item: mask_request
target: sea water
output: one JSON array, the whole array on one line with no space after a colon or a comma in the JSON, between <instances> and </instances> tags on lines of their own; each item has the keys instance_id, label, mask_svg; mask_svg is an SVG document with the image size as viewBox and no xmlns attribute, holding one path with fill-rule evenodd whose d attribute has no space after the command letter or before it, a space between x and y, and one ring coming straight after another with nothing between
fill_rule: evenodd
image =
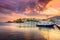
<instances>
[{"instance_id":1,"label":"sea water","mask_svg":"<svg viewBox=\"0 0 60 40\"><path fill-rule=\"evenodd\" d=\"M21 23L6 23L0 22L0 40L60 40L60 30L56 29L58 28L53 29L45 28L41 28L37 27L35 22L31 22Z\"/></svg>"}]
</instances>

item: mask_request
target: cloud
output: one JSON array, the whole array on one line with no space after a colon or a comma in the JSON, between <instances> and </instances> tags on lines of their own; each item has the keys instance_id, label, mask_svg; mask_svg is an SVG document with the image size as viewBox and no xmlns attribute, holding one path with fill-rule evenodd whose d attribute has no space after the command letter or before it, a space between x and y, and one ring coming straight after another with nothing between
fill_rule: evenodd
<instances>
[{"instance_id":1,"label":"cloud","mask_svg":"<svg viewBox=\"0 0 60 40\"><path fill-rule=\"evenodd\" d=\"M43 14L42 12L45 12L46 10L49 10L50 12L49 7L58 8L59 9L60 8L60 5L59 5L60 3L59 3L60 1L59 0L57 1L57 0L53 0L51 1L51 0L0 0L0 14L1 16L0 16L0 21L7 21L7 20L13 20L18 18L24 18L25 16L26 18L29 17L30 18L30 17L35 17L36 18L44 17L45 18L44 16L48 15L46 13ZM51 14L52 15L53 13L48 14L50 15ZM56 15L59 13L56 13ZM45 9L47 9L45 10ZM59 1L59 2L58 1ZM55 2L56 2L56 3ZM54 6L55 5L55 6ZM55 14L55 13L54 13ZM42 16L41 16L42 15Z\"/></svg>"},{"instance_id":2,"label":"cloud","mask_svg":"<svg viewBox=\"0 0 60 40\"><path fill-rule=\"evenodd\" d=\"M60 0L52 0L52 1L48 3L47 7L52 7L58 10L60 10Z\"/></svg>"},{"instance_id":3,"label":"cloud","mask_svg":"<svg viewBox=\"0 0 60 40\"><path fill-rule=\"evenodd\" d=\"M38 0L39 3L45 6L52 0Z\"/></svg>"},{"instance_id":4,"label":"cloud","mask_svg":"<svg viewBox=\"0 0 60 40\"><path fill-rule=\"evenodd\" d=\"M5 22L11 20L11 21L15 20L19 18L27 18L27 16L23 14L17 14L13 12L12 11L10 15L6 15L2 13L0 13L0 22Z\"/></svg>"},{"instance_id":5,"label":"cloud","mask_svg":"<svg viewBox=\"0 0 60 40\"><path fill-rule=\"evenodd\" d=\"M35 8L36 6L36 5L40 4L45 7L46 5L49 1L50 0L42 0L44 1L40 0L36 1L37 0L24 0L26 1L22 0L1 0L0 4L0 8L2 8L13 11L17 12L15 11L22 12L26 9L24 8L30 7L31 10ZM41 7L40 6L40 8L41 8Z\"/></svg>"}]
</instances>

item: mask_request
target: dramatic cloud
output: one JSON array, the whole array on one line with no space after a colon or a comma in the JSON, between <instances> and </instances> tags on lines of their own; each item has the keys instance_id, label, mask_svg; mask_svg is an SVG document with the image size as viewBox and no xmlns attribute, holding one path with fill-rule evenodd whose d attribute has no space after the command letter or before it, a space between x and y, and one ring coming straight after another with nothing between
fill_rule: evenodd
<instances>
[{"instance_id":1,"label":"dramatic cloud","mask_svg":"<svg viewBox=\"0 0 60 40\"><path fill-rule=\"evenodd\" d=\"M22 17L22 18L25 17L30 17L28 18L32 17L33 19L33 17L38 18L42 17L45 18L45 16L49 14L50 17L51 15L55 16L60 13L59 10L60 12L60 0L0 0L0 21L14 20L15 19ZM56 10L56 14L55 11L54 10ZM57 11L58 11L58 12L57 13Z\"/></svg>"},{"instance_id":2,"label":"dramatic cloud","mask_svg":"<svg viewBox=\"0 0 60 40\"><path fill-rule=\"evenodd\" d=\"M17 12L21 12L25 10L25 8L29 7L32 11L36 6L36 5L40 4L40 6L39 6L42 11L43 7L47 6L45 5L50 1L48 0L36 0L38 1L34 0L1 0L0 4L0 8L3 8L3 9L1 9L0 9L1 11L0 12L3 11L4 8L5 9Z\"/></svg>"}]
</instances>

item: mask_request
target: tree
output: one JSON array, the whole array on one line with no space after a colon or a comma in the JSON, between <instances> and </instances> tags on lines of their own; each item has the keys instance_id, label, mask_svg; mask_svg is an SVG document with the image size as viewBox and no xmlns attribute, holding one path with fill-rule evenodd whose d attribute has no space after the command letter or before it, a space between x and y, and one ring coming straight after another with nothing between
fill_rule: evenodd
<instances>
[{"instance_id":1,"label":"tree","mask_svg":"<svg viewBox=\"0 0 60 40\"><path fill-rule=\"evenodd\" d=\"M22 23L25 22L21 20L23 19L18 19L13 21L16 23Z\"/></svg>"}]
</instances>

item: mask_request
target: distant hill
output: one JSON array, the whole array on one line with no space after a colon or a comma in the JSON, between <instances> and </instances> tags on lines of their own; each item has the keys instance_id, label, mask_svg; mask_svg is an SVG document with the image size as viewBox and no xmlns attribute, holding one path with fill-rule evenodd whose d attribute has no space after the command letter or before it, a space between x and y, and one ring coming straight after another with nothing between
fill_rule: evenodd
<instances>
[{"instance_id":1,"label":"distant hill","mask_svg":"<svg viewBox=\"0 0 60 40\"><path fill-rule=\"evenodd\" d=\"M50 19L60 19L60 16L57 16L49 18Z\"/></svg>"},{"instance_id":2,"label":"distant hill","mask_svg":"<svg viewBox=\"0 0 60 40\"><path fill-rule=\"evenodd\" d=\"M50 20L51 21L55 23L56 24L60 24L60 16L57 16L49 18Z\"/></svg>"}]
</instances>

